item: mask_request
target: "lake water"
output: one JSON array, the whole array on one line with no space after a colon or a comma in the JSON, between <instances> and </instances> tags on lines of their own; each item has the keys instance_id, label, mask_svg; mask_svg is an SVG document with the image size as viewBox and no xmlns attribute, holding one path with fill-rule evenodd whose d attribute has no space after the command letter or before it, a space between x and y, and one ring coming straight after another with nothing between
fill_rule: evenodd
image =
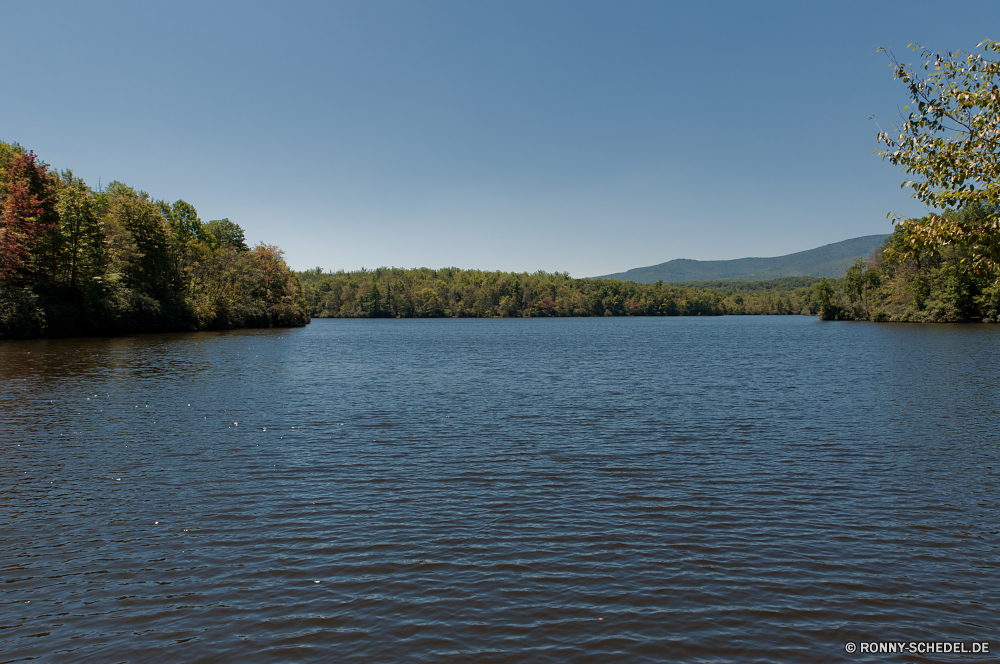
<instances>
[{"instance_id":1,"label":"lake water","mask_svg":"<svg viewBox=\"0 0 1000 664\"><path fill-rule=\"evenodd\" d=\"M805 317L315 321L307 328L0 343L0 661L91 662L471 662L964 661L995 658L1000 649L1000 327L821 323ZM890 641L992 641L990 656L847 655L846 642Z\"/></svg>"}]
</instances>

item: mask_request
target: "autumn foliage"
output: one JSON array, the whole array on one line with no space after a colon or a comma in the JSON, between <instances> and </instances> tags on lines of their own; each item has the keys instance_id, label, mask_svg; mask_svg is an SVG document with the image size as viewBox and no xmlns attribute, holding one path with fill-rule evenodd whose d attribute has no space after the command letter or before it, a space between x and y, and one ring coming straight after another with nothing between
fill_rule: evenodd
<instances>
[{"instance_id":1,"label":"autumn foliage","mask_svg":"<svg viewBox=\"0 0 1000 664\"><path fill-rule=\"evenodd\" d=\"M47 173L47 165L39 163L33 152L17 154L0 170L0 279L10 281L31 258L33 249L54 224L47 208L52 188Z\"/></svg>"},{"instance_id":2,"label":"autumn foliage","mask_svg":"<svg viewBox=\"0 0 1000 664\"><path fill-rule=\"evenodd\" d=\"M308 322L302 286L276 246L247 247L241 227L227 219L201 222L194 207L183 201L168 203L116 181L96 193L70 171L53 172L33 154L16 145L0 143L0 338L85 335L184 330L303 325Z\"/></svg>"}]
</instances>

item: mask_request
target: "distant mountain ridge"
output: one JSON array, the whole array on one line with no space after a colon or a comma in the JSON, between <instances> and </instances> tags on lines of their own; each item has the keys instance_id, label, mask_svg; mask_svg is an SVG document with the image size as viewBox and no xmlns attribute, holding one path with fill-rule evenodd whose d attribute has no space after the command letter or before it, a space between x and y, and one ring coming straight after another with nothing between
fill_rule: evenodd
<instances>
[{"instance_id":1,"label":"distant mountain ridge","mask_svg":"<svg viewBox=\"0 0 1000 664\"><path fill-rule=\"evenodd\" d=\"M875 248L880 246L888 235L869 235L826 245L817 248L776 257L764 258L753 257L728 260L704 261L689 259L676 259L656 265L631 269L627 271L602 276L602 278L642 283L703 281L728 279L763 280L801 276L839 278L844 276L847 268L859 257L867 258Z\"/></svg>"}]
</instances>

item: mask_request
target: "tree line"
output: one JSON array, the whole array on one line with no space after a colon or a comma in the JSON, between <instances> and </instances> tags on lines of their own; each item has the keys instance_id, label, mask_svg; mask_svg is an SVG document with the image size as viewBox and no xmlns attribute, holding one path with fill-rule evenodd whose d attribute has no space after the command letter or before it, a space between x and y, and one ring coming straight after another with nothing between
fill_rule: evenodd
<instances>
[{"instance_id":1,"label":"tree line","mask_svg":"<svg viewBox=\"0 0 1000 664\"><path fill-rule=\"evenodd\" d=\"M666 316L746 314L817 314L818 305L809 286L817 279L799 278L761 282L764 286L750 287L733 282L706 282L704 286L662 283L647 284L604 279L573 279L567 273L527 272L519 273L466 270L453 267L435 270L426 268L407 269L382 267L372 270L325 272L319 268L299 272L311 316L322 318L536 317L599 316Z\"/></svg>"},{"instance_id":2,"label":"tree line","mask_svg":"<svg viewBox=\"0 0 1000 664\"><path fill-rule=\"evenodd\" d=\"M19 145L0 142L0 338L82 335L306 324L311 317L441 317L650 316L752 314L816 314L827 320L950 322L971 321L1000 322L1000 138L999 60L1000 43L988 40L979 45L985 53L930 51L915 46L923 63L913 66L890 59L895 77L906 85L911 104L902 124L876 136L886 148L875 153L914 177L902 184L933 211L923 218L904 220L868 260L858 259L838 281L805 277L757 282L640 283L601 279L571 279L567 273L511 273L447 268L439 270L387 268L331 273L316 269L293 274L275 246L246 247L242 228L227 219L201 222L194 207L180 200L170 204L116 181L96 193L69 170L55 172Z\"/></svg>"},{"instance_id":3,"label":"tree line","mask_svg":"<svg viewBox=\"0 0 1000 664\"><path fill-rule=\"evenodd\" d=\"M1000 249L997 245L975 244L950 241L927 242L926 226L938 220L958 226L970 227L993 226L1000 210L977 201L965 205L962 209L946 211L899 223L894 232L868 260L858 259L841 280L819 282L812 287L821 318L829 320L862 320L900 322L1000 322L1000 282L995 271L985 267L984 262L1000 260Z\"/></svg>"},{"instance_id":4,"label":"tree line","mask_svg":"<svg viewBox=\"0 0 1000 664\"><path fill-rule=\"evenodd\" d=\"M0 142L0 338L108 335L147 332L305 325L309 320L303 290L297 276L287 267L277 246L247 247L241 226L226 219L203 222L194 207L182 200L170 203L116 181L97 192L69 170L56 171L19 145Z\"/></svg>"}]
</instances>

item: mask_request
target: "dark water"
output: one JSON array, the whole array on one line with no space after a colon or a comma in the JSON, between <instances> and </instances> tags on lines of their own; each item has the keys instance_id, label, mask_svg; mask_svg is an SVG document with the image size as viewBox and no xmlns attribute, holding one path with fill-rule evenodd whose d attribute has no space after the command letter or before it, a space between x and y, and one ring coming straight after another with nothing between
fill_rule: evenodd
<instances>
[{"instance_id":1,"label":"dark water","mask_svg":"<svg viewBox=\"0 0 1000 664\"><path fill-rule=\"evenodd\" d=\"M1000 652L1000 454L1000 328L988 326L909 326L825 323L802 317L740 318L385 321L315 321L305 329L0 344L0 661L61 662L368 662L921 661L990 659ZM846 641L993 641L990 657L846 654Z\"/></svg>"}]
</instances>

